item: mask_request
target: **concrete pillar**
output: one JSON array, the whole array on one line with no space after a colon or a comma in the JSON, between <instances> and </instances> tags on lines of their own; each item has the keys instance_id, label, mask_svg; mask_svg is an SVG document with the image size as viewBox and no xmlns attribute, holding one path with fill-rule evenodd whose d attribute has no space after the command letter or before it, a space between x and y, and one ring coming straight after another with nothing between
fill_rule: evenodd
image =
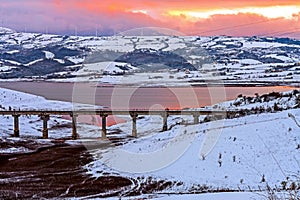
<instances>
[{"instance_id":1,"label":"concrete pillar","mask_svg":"<svg viewBox=\"0 0 300 200\"><path fill-rule=\"evenodd\" d=\"M48 139L48 122L50 118L49 115L42 115L41 117L43 121L43 139Z\"/></svg>"},{"instance_id":2,"label":"concrete pillar","mask_svg":"<svg viewBox=\"0 0 300 200\"><path fill-rule=\"evenodd\" d=\"M167 109L166 111L163 115L162 113L163 122L163 126L162 130L163 132L168 130L168 126L167 119L169 115L167 112Z\"/></svg>"},{"instance_id":3,"label":"concrete pillar","mask_svg":"<svg viewBox=\"0 0 300 200\"><path fill-rule=\"evenodd\" d=\"M14 119L14 137L19 137L20 136L19 131L19 119L20 115L12 115Z\"/></svg>"},{"instance_id":4,"label":"concrete pillar","mask_svg":"<svg viewBox=\"0 0 300 200\"><path fill-rule=\"evenodd\" d=\"M199 122L199 114L193 114L194 122L194 124L198 124Z\"/></svg>"},{"instance_id":5,"label":"concrete pillar","mask_svg":"<svg viewBox=\"0 0 300 200\"><path fill-rule=\"evenodd\" d=\"M77 126L76 128L77 118L78 116L74 114L69 115L72 117L72 139L75 140L77 139Z\"/></svg>"},{"instance_id":6,"label":"concrete pillar","mask_svg":"<svg viewBox=\"0 0 300 200\"><path fill-rule=\"evenodd\" d=\"M133 137L137 137L137 129L136 122L138 114L134 112L131 112L130 115L132 118L132 135Z\"/></svg>"},{"instance_id":7,"label":"concrete pillar","mask_svg":"<svg viewBox=\"0 0 300 200\"><path fill-rule=\"evenodd\" d=\"M106 139L107 137L107 132L106 123L106 119L108 115L107 114L104 114L100 115L102 119L102 136L101 134L102 138L102 139Z\"/></svg>"}]
</instances>

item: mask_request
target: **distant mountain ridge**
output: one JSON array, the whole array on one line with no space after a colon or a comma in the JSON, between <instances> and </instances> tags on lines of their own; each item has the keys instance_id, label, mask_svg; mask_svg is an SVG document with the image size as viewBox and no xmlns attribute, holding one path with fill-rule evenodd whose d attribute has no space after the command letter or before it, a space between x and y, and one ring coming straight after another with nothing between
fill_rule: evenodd
<instances>
[{"instance_id":1,"label":"distant mountain ridge","mask_svg":"<svg viewBox=\"0 0 300 200\"><path fill-rule=\"evenodd\" d=\"M216 65L216 69L222 74L230 75L233 77L237 76L242 72L233 73L238 70L244 70L245 66L253 66L264 65L263 71L267 71L277 70L279 65L288 65L283 70L288 71L299 64L300 60L300 40L285 38L240 37L218 36L211 37L187 36L115 36L107 37L73 36L55 35L35 33L24 33L5 28L0 28L0 79L21 78L31 78L38 77L46 79L49 77L55 78L57 74L65 73L65 77L75 77L74 72L78 71L82 65L97 62L122 62L132 66L143 71L155 72L161 70L204 70L203 66L208 63ZM101 69L99 73L106 70Z\"/></svg>"}]
</instances>

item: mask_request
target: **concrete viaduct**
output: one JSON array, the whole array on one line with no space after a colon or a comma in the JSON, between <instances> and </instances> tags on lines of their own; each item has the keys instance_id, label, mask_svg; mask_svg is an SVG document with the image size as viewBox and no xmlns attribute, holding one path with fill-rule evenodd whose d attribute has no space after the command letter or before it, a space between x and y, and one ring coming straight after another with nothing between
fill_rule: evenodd
<instances>
[{"instance_id":1,"label":"concrete viaduct","mask_svg":"<svg viewBox=\"0 0 300 200\"><path fill-rule=\"evenodd\" d=\"M237 111L213 110L207 110L203 109L199 110L170 110L166 109L166 110L108 110L75 110L77 111L69 110L34 110L14 111L16 110L8 111L0 111L0 115L11 116L13 117L14 127L14 137L20 137L19 122L19 117L22 115L35 115L40 116L43 121L43 138L46 139L48 138L48 121L51 115L68 115L72 117L72 139L77 139L76 120L79 115L96 115L102 117L102 138L105 139L107 134L107 128L106 118L110 115L130 115L132 119L132 136L137 138L137 124L136 126L137 117L143 115L157 115L162 116L163 122L162 131L166 131L168 128L167 118L171 115L178 115L182 116L185 115L189 115L194 117L194 124L199 123L199 115L214 115L225 116L230 113L234 113Z\"/></svg>"}]
</instances>

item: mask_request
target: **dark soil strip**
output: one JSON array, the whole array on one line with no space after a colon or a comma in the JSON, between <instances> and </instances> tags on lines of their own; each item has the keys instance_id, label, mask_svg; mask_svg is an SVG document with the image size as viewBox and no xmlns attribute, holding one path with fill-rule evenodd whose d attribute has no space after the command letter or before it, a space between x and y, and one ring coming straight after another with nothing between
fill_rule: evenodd
<instances>
[{"instance_id":1,"label":"dark soil strip","mask_svg":"<svg viewBox=\"0 0 300 200\"><path fill-rule=\"evenodd\" d=\"M86 150L84 146L57 146L52 148L44 149L35 153L27 155L20 155L13 157L2 158L0 164L0 199L30 199L53 198L82 197L91 195L108 193L108 195L117 195L119 191L125 190L132 185L132 181L123 177L109 176L104 176L96 179L87 175L82 167L84 165L93 160Z\"/></svg>"}]
</instances>

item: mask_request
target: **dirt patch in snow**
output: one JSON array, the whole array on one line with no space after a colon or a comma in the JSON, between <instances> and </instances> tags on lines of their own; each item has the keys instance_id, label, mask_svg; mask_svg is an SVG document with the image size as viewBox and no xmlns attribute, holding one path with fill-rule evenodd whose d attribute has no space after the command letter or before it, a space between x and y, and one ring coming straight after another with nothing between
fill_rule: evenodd
<instances>
[{"instance_id":1,"label":"dirt patch in snow","mask_svg":"<svg viewBox=\"0 0 300 200\"><path fill-rule=\"evenodd\" d=\"M112 176L110 175L97 178L94 178L86 174L82 166L92 161L92 158L86 150L84 146L76 145L69 146L60 144L47 148L41 149L40 151L28 154L20 155L0 155L0 199L30 199L53 198L81 197L83 196L96 195L97 197L114 196L118 195L123 191L131 188L133 183L132 180L117 176Z\"/></svg>"}]
</instances>

